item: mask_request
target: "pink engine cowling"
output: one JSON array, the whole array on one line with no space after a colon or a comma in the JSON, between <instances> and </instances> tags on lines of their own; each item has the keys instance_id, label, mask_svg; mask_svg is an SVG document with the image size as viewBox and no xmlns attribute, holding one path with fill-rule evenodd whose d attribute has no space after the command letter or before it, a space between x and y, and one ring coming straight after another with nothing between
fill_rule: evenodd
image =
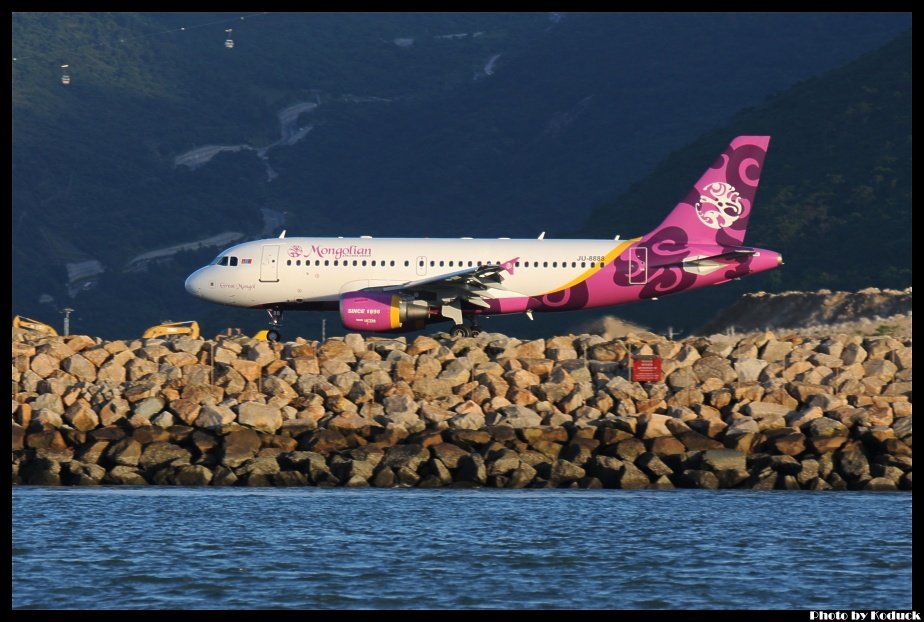
<instances>
[{"instance_id":1,"label":"pink engine cowling","mask_svg":"<svg viewBox=\"0 0 924 622\"><path fill-rule=\"evenodd\" d=\"M343 326L349 330L383 332L401 329L408 321L425 320L429 315L429 307L425 302L416 300L403 300L399 295L385 292L357 292L345 292L340 298L340 313Z\"/></svg>"}]
</instances>

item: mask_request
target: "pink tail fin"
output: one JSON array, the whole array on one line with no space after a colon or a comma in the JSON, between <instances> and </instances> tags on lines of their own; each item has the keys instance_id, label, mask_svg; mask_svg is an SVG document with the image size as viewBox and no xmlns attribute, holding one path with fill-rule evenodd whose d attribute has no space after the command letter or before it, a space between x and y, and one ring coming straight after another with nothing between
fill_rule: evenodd
<instances>
[{"instance_id":1,"label":"pink tail fin","mask_svg":"<svg viewBox=\"0 0 924 622\"><path fill-rule=\"evenodd\" d=\"M688 244L739 246L743 243L770 136L739 136L733 140L725 150L689 191L685 197L659 226L645 237L644 241L663 238L669 229L680 228L686 236L666 235L670 238L686 237Z\"/></svg>"}]
</instances>

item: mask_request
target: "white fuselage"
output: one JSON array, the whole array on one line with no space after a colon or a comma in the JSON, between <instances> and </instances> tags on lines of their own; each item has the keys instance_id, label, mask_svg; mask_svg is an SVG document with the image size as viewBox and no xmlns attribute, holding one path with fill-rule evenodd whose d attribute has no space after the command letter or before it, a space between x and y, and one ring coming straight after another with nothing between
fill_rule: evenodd
<instances>
[{"instance_id":1,"label":"white fuselage","mask_svg":"<svg viewBox=\"0 0 924 622\"><path fill-rule=\"evenodd\" d=\"M497 298L533 296L559 290L582 279L612 257L626 241L596 240L495 239L316 238L301 237L253 241L234 246L221 253L215 261L192 274L186 281L187 290L198 297L217 303L243 307L294 306L312 303L336 303L342 293L373 287L401 284L455 272L476 266L514 261L512 272L504 275L503 290L494 292Z\"/></svg>"}]
</instances>

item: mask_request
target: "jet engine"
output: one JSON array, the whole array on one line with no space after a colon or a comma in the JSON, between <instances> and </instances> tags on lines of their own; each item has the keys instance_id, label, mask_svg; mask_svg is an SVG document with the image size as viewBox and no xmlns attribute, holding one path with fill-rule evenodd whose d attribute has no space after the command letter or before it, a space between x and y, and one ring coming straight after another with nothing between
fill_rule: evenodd
<instances>
[{"instance_id":1,"label":"jet engine","mask_svg":"<svg viewBox=\"0 0 924 622\"><path fill-rule=\"evenodd\" d=\"M349 330L381 332L422 328L430 315L429 305L424 300L406 299L394 293L353 291L342 294L340 298L340 313L343 326Z\"/></svg>"}]
</instances>

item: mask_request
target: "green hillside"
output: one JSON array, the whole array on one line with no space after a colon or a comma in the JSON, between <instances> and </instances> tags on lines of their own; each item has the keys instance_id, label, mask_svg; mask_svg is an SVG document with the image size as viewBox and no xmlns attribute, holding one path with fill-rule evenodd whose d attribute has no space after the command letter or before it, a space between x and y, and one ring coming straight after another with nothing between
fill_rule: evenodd
<instances>
[{"instance_id":1,"label":"green hillside","mask_svg":"<svg viewBox=\"0 0 924 622\"><path fill-rule=\"evenodd\" d=\"M601 231L632 235L653 229L733 136L749 134L772 136L746 243L781 251L786 264L777 271L724 286L619 311L621 315L656 325L669 323L691 327L710 318L711 311L738 297L743 292L762 288L772 291L824 288L854 290L869 286L903 288L912 284L912 126L911 31L886 46L826 75L799 84L759 106L737 114L731 122L667 157L653 172L610 205L599 207L575 237L599 235ZM683 308L683 322L677 318L678 304Z\"/></svg>"},{"instance_id":2,"label":"green hillside","mask_svg":"<svg viewBox=\"0 0 924 622\"><path fill-rule=\"evenodd\" d=\"M247 239L276 235L283 227L292 235L321 235L533 237L545 229L550 237L578 228L595 207L622 193L673 151L730 120L736 112L809 77L823 73L882 45L910 26L910 14L829 14L267 13L14 13L12 17L12 292L14 312L54 322L61 307L75 307L74 327L106 337L130 336L159 321L197 318L209 333L230 325L254 330L264 322L261 313L213 306L191 298L182 287L186 275L215 256L221 247L202 247L142 263L136 257L234 231ZM651 200L610 207L587 228L593 236L639 232L661 217L736 129L709 134L692 160L670 160ZM842 190L855 192L860 221L884 186L859 169L842 169ZM820 217L822 194L810 208L781 216L789 236L797 236L804 219ZM781 149L786 137L775 134L766 175L792 161ZM227 149L195 168L177 162L203 149ZM317 315L297 314L288 321L300 332L316 331ZM791 198L799 204L813 193L787 180ZM818 93L818 106L837 107L858 93L845 92L829 103ZM892 269L884 238L869 243ZM69 64L70 85L61 84L62 64ZM764 226L761 202L752 226ZM497 329L519 331L503 319ZM223 45L230 27L235 46ZM539 320L521 330L541 330ZM875 115L861 107L853 115ZM281 112L295 110L283 124Z\"/></svg>"}]
</instances>

